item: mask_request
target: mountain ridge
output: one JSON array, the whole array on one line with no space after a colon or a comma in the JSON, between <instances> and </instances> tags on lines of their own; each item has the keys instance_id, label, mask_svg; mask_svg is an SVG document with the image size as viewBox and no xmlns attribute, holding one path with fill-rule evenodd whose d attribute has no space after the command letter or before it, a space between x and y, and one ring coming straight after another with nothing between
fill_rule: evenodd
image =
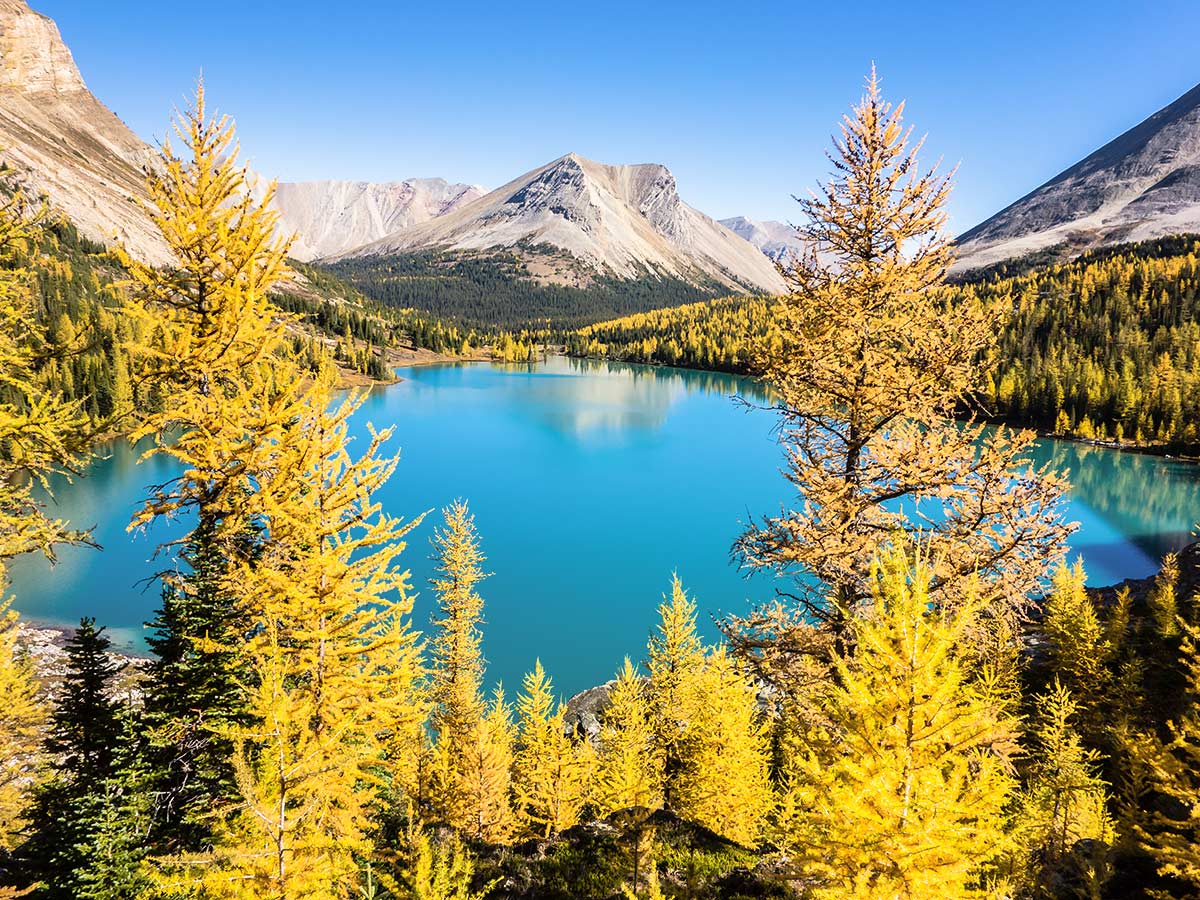
<instances>
[{"instance_id":1,"label":"mountain ridge","mask_svg":"<svg viewBox=\"0 0 1200 900\"><path fill-rule=\"evenodd\" d=\"M638 278L648 272L695 282L709 278L732 290L774 291L782 289L782 280L771 264L756 248L714 220L681 201L672 172L661 164L607 165L570 153L529 171L489 193L439 217L328 259L328 263L351 258L394 255L423 250L481 251L498 248L511 250L533 245L555 248L598 275L610 274L619 278ZM579 274L553 270L553 266L539 272L549 283L568 283Z\"/></svg>"},{"instance_id":2,"label":"mountain ridge","mask_svg":"<svg viewBox=\"0 0 1200 900\"><path fill-rule=\"evenodd\" d=\"M1141 241L1178 233L1200 231L1200 84L978 225L959 236L957 271L976 269L1033 252L1061 245L1067 254L1120 243Z\"/></svg>"}]
</instances>

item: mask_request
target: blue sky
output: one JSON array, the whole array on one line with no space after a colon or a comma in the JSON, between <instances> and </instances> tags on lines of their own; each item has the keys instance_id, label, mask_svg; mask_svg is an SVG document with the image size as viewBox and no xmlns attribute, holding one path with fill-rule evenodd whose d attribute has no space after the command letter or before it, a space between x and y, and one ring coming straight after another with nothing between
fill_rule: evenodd
<instances>
[{"instance_id":1,"label":"blue sky","mask_svg":"<svg viewBox=\"0 0 1200 900\"><path fill-rule=\"evenodd\" d=\"M31 0L32 7L56 19L92 90L147 140L163 135L171 109L185 101L201 67L213 102L237 119L243 148L257 169L286 181L333 178L385 180L434 175L493 187L569 151L609 163L662 162L675 172L684 199L716 217L794 218L793 193L802 193L827 171L823 152L840 115L859 95L862 77L874 59L889 97L908 99L908 120L928 136L929 154L962 164L951 209L953 231L967 229L1200 82L1200 4L1193 0L1062 2L868 3L655 3L649 2L441 3L215 0L193 5L173 0Z\"/></svg>"}]
</instances>

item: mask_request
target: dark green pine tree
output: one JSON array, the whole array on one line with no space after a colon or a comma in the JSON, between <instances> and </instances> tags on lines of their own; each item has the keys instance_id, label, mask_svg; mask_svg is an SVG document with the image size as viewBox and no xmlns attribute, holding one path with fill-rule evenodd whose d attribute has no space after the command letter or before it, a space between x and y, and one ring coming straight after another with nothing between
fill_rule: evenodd
<instances>
[{"instance_id":1,"label":"dark green pine tree","mask_svg":"<svg viewBox=\"0 0 1200 900\"><path fill-rule=\"evenodd\" d=\"M230 593L221 586L228 563L211 520L203 516L181 555L189 571L167 580L149 644L155 656L145 686L145 713L156 805L151 841L158 852L198 852L209 849L215 814L239 795L232 765L233 745L221 732L225 726L244 722L243 688L247 674L236 645L244 638L244 619ZM247 537L238 552L252 552L252 540Z\"/></svg>"},{"instance_id":2,"label":"dark green pine tree","mask_svg":"<svg viewBox=\"0 0 1200 900\"><path fill-rule=\"evenodd\" d=\"M90 840L82 847L83 860L76 883L76 896L81 900L128 900L142 896L152 885L144 864L149 848L148 842L153 810L153 785L147 757L143 725L131 706L124 711L122 735L115 754L113 775L97 787L88 799L87 818L94 823Z\"/></svg>"},{"instance_id":3,"label":"dark green pine tree","mask_svg":"<svg viewBox=\"0 0 1200 900\"><path fill-rule=\"evenodd\" d=\"M66 645L67 664L44 749L54 761L54 775L38 792L32 817L33 831L22 855L28 866L26 884L39 883L33 895L41 900L73 900L80 896L81 878L87 868L89 851L98 832L102 805L96 802L97 790L117 775L116 760L122 737L123 704L112 698L115 678L124 667L109 655L111 643L93 619L85 618Z\"/></svg>"}]
</instances>

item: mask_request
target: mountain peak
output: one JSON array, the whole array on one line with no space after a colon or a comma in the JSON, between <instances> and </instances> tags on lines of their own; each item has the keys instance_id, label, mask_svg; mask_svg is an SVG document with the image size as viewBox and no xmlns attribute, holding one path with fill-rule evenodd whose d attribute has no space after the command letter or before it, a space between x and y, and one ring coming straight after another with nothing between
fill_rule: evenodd
<instances>
[{"instance_id":1,"label":"mountain peak","mask_svg":"<svg viewBox=\"0 0 1200 900\"><path fill-rule=\"evenodd\" d=\"M736 235L682 201L672 172L660 164L605 165L571 152L529 172L490 193L422 225L403 229L381 240L350 251L346 256L379 256L428 249L474 251L503 248L516 252L531 245L550 247L581 264L585 271L628 279L653 274L701 283L717 282L732 290L779 290L783 282L768 259ZM576 283L579 267L566 265L544 275L549 281Z\"/></svg>"},{"instance_id":2,"label":"mountain peak","mask_svg":"<svg viewBox=\"0 0 1200 900\"><path fill-rule=\"evenodd\" d=\"M70 51L65 44L54 21L34 11L22 0L0 0L0 90L32 94L70 94L87 91L86 86Z\"/></svg>"},{"instance_id":3,"label":"mountain peak","mask_svg":"<svg viewBox=\"0 0 1200 900\"><path fill-rule=\"evenodd\" d=\"M959 238L959 270L976 268L1061 244L1074 251L1128 241L1143 240L1174 233L1200 230L1200 84L1185 94Z\"/></svg>"}]
</instances>

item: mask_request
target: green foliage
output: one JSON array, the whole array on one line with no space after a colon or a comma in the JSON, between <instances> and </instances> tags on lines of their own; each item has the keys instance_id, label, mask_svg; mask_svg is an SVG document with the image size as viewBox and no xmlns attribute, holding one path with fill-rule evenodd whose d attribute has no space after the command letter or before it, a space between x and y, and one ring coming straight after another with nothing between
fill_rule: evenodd
<instances>
[{"instance_id":1,"label":"green foliage","mask_svg":"<svg viewBox=\"0 0 1200 900\"><path fill-rule=\"evenodd\" d=\"M544 326L571 327L653 309L675 306L714 296L719 292L715 284L698 287L688 282L647 272L640 278L629 280L596 276L584 287L547 284L535 280L525 259L532 257L547 259L558 265L572 265L549 247L521 247L522 255L504 251L460 252L429 251L384 257L349 258L330 265L328 270L380 303L401 309L419 309L443 318L511 330Z\"/></svg>"},{"instance_id":2,"label":"green foliage","mask_svg":"<svg viewBox=\"0 0 1200 900\"><path fill-rule=\"evenodd\" d=\"M54 776L37 790L32 816L33 831L21 855L29 861L25 884L41 883L34 896L48 900L74 900L84 887L84 876L92 867L92 855L114 835L105 829L122 816L109 805L117 801L120 790L109 790L121 776L119 748L138 753L138 744L129 747L122 706L111 698L115 678L122 668L109 656L110 642L93 620L85 618L67 643L67 666L45 744L47 754L57 760Z\"/></svg>"}]
</instances>

